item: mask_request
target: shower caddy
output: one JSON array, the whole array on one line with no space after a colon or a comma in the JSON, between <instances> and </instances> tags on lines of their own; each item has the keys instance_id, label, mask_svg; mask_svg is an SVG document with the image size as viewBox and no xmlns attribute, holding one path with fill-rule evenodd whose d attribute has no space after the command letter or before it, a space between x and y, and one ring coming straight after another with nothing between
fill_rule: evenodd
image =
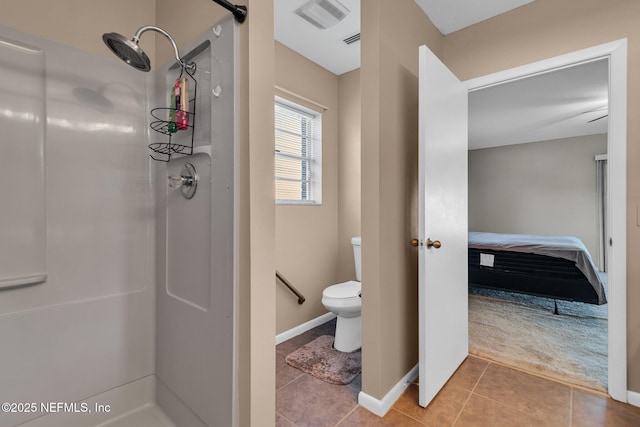
<instances>
[{"instance_id":1,"label":"shower caddy","mask_svg":"<svg viewBox=\"0 0 640 427\"><path fill-rule=\"evenodd\" d=\"M169 162L174 154L189 155L193 155L196 109L197 87L197 81L194 76L196 69L196 64L192 62L183 67L179 77L182 77L185 73L193 82L193 97L189 99L188 104L190 111L186 111L175 108L167 107L158 107L151 110L150 113L156 120L150 123L150 127L155 131L161 134L168 136L168 141L149 144L149 148L154 152L150 156L153 160L167 162ZM175 113L182 112L186 113L189 119L187 129L177 130L176 132L186 131L190 132L190 143L172 143L173 134L169 130L169 124L171 123L167 118L172 110ZM154 153L159 156L155 157Z\"/></svg>"},{"instance_id":2,"label":"shower caddy","mask_svg":"<svg viewBox=\"0 0 640 427\"><path fill-rule=\"evenodd\" d=\"M169 130L169 121L161 116L167 116L171 111L178 112L183 110L161 107L155 108L151 110L151 114L156 120L149 124L154 131L168 136L168 141L160 143L153 143L149 145L149 148L161 157L154 157L153 153L150 156L153 160L167 162L169 162L174 154L189 155L193 155L196 107L197 87L197 81L194 76L196 69L196 63L185 64L181 60L174 42L168 34L165 34L174 47L178 63L182 64L181 78L185 71L194 84L194 93L193 98L189 99L188 107L192 111L183 111L189 116L189 122L188 129L191 133L190 138L190 144L184 144L172 143L172 134ZM242 5L237 5L233 4L227 0L213 0L213 1L231 12L239 23L243 23L247 16L247 7ZM154 27L155 31L159 30Z\"/></svg>"}]
</instances>

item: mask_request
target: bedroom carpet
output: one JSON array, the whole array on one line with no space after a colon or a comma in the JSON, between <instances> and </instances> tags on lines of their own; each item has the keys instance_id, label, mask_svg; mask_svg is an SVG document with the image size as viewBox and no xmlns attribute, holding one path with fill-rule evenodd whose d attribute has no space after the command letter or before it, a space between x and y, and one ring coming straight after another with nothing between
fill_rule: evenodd
<instances>
[{"instance_id":1,"label":"bedroom carpet","mask_svg":"<svg viewBox=\"0 0 640 427\"><path fill-rule=\"evenodd\" d=\"M361 373L361 349L350 353L343 353L333 348L334 336L322 335L286 356L285 360L287 364L294 367L319 379L332 384L345 385L350 383Z\"/></svg>"},{"instance_id":2,"label":"bedroom carpet","mask_svg":"<svg viewBox=\"0 0 640 427\"><path fill-rule=\"evenodd\" d=\"M559 301L559 315L553 315L553 300L550 309L537 303L508 301L469 292L469 350L472 354L547 377L601 391L607 391L607 319L577 314L581 307L572 307L572 311L563 309ZM576 303L584 306L588 304Z\"/></svg>"}]
</instances>

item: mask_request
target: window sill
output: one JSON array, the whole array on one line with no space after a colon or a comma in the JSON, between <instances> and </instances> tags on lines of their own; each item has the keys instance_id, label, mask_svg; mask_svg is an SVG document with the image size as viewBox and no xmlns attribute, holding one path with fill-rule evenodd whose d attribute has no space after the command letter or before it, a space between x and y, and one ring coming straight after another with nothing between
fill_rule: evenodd
<instances>
[{"instance_id":1,"label":"window sill","mask_svg":"<svg viewBox=\"0 0 640 427\"><path fill-rule=\"evenodd\" d=\"M321 206L322 204L321 202L309 201L292 201L276 200L276 205L281 206Z\"/></svg>"}]
</instances>

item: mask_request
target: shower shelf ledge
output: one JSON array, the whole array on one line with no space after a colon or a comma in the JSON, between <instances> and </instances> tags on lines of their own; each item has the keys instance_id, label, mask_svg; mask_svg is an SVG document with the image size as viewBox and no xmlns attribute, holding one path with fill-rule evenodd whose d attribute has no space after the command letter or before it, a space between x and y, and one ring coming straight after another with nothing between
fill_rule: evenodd
<instances>
[{"instance_id":1,"label":"shower shelf ledge","mask_svg":"<svg viewBox=\"0 0 640 427\"><path fill-rule=\"evenodd\" d=\"M212 149L211 145L204 145L200 146L197 146L193 148L193 154L205 154L209 156L210 157L212 157Z\"/></svg>"},{"instance_id":2,"label":"shower shelf ledge","mask_svg":"<svg viewBox=\"0 0 640 427\"><path fill-rule=\"evenodd\" d=\"M211 145L202 145L200 146L196 146L189 152L190 147L185 147L185 152L177 151L172 151L171 155L171 159L178 158L186 157L199 154L204 154L211 158L212 158L212 150ZM152 150L156 151L162 154L166 155L167 153L152 148ZM172 147L176 146L172 143ZM161 144L166 144L165 142Z\"/></svg>"}]
</instances>

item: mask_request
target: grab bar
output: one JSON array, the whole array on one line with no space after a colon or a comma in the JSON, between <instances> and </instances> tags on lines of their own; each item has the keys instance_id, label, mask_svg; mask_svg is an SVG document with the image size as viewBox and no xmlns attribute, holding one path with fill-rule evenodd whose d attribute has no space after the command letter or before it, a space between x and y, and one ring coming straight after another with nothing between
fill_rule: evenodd
<instances>
[{"instance_id":1,"label":"grab bar","mask_svg":"<svg viewBox=\"0 0 640 427\"><path fill-rule=\"evenodd\" d=\"M303 304L306 300L304 296L279 272L276 269L276 278L282 282L289 290L297 296L298 300L298 304Z\"/></svg>"}]
</instances>

